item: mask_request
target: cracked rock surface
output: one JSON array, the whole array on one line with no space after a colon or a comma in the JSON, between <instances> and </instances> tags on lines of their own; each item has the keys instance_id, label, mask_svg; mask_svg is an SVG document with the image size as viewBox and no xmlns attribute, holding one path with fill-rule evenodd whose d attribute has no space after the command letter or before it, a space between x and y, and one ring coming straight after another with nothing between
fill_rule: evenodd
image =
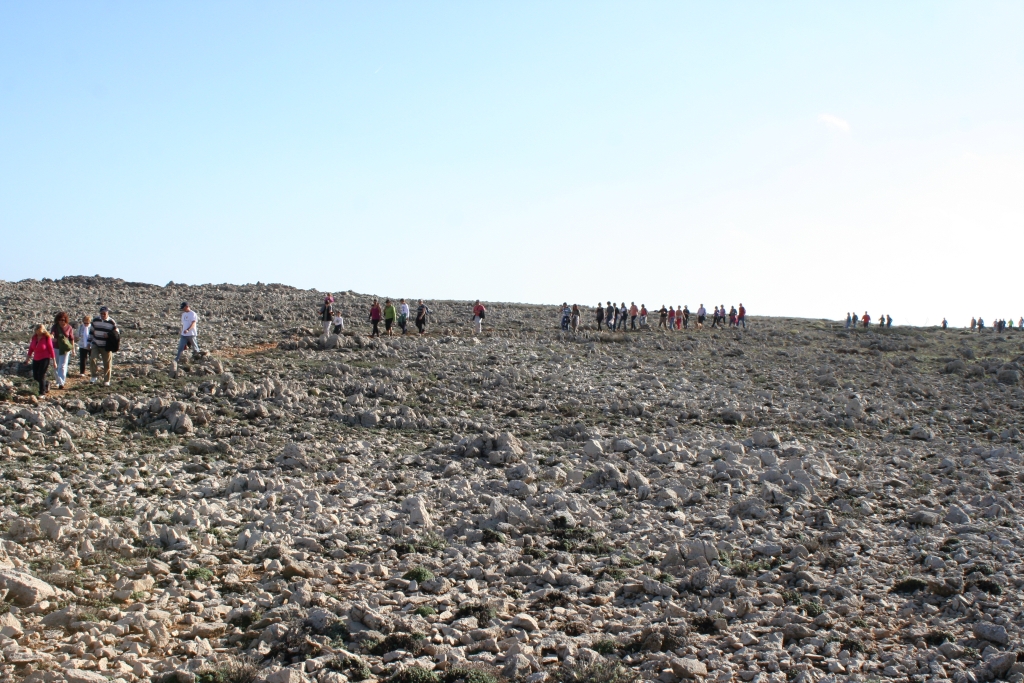
<instances>
[{"instance_id":1,"label":"cracked rock surface","mask_svg":"<svg viewBox=\"0 0 1024 683\"><path fill-rule=\"evenodd\" d=\"M335 294L347 324L343 335L318 336L317 309L324 294L277 285L151 286L104 278L0 283L0 677L33 681L344 683L348 681L737 681L814 683L821 680L1024 681L1021 512L1024 334L901 328L848 330L827 321L748 317L749 329L569 335L560 331L554 308L490 303L483 334L475 334L468 302L430 302L429 335L370 339L367 295ZM22 366L30 328L62 309L77 319L106 303L124 333L111 388L78 379L75 358L68 388L38 398ZM202 354L173 363L181 300L198 312Z\"/></svg>"}]
</instances>

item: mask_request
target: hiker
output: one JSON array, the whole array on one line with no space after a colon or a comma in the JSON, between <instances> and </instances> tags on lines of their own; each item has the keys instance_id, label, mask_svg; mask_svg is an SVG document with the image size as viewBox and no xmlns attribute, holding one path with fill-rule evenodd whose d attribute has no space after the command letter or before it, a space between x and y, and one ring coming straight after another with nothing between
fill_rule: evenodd
<instances>
[{"instance_id":1,"label":"hiker","mask_svg":"<svg viewBox=\"0 0 1024 683\"><path fill-rule=\"evenodd\" d=\"M48 383L46 375L50 362L55 359L55 351L52 337L43 324L37 324L34 330L26 357L26 364L31 361L33 377L38 384L40 397L48 393Z\"/></svg>"},{"instance_id":2,"label":"hiker","mask_svg":"<svg viewBox=\"0 0 1024 683\"><path fill-rule=\"evenodd\" d=\"M887 329L891 328L892 322L892 318L887 313L886 318L886 327Z\"/></svg>"},{"instance_id":3,"label":"hiker","mask_svg":"<svg viewBox=\"0 0 1024 683\"><path fill-rule=\"evenodd\" d=\"M746 330L745 320L746 314L746 310L742 302L739 305L737 323L737 327L741 326Z\"/></svg>"},{"instance_id":4,"label":"hiker","mask_svg":"<svg viewBox=\"0 0 1024 683\"><path fill-rule=\"evenodd\" d=\"M568 302L563 302L561 309L561 319L560 324L561 330L566 331L569 329L572 312L567 303Z\"/></svg>"},{"instance_id":5,"label":"hiker","mask_svg":"<svg viewBox=\"0 0 1024 683\"><path fill-rule=\"evenodd\" d=\"M380 337L379 324L382 317L382 311L377 299L374 299L369 312L369 319L372 325L371 337Z\"/></svg>"},{"instance_id":6,"label":"hiker","mask_svg":"<svg viewBox=\"0 0 1024 683\"><path fill-rule=\"evenodd\" d=\"M668 316L668 312L664 305L663 305L659 311L659 329L666 328L667 320Z\"/></svg>"},{"instance_id":7,"label":"hiker","mask_svg":"<svg viewBox=\"0 0 1024 683\"><path fill-rule=\"evenodd\" d=\"M648 311L645 306L645 304L641 304L639 312L639 324L640 328L647 328L647 323Z\"/></svg>"},{"instance_id":8,"label":"hiker","mask_svg":"<svg viewBox=\"0 0 1024 683\"><path fill-rule=\"evenodd\" d=\"M983 331L984 327L984 323L983 319L979 316L977 319L977 329L980 334Z\"/></svg>"},{"instance_id":9,"label":"hiker","mask_svg":"<svg viewBox=\"0 0 1024 683\"><path fill-rule=\"evenodd\" d=\"M77 334L78 342L78 349L80 372L80 376L85 376L87 364L90 356L89 349L90 344L89 327L91 320L89 316L83 316L82 321L78 328Z\"/></svg>"},{"instance_id":10,"label":"hiker","mask_svg":"<svg viewBox=\"0 0 1024 683\"><path fill-rule=\"evenodd\" d=\"M618 311L619 315L619 320L618 325L624 332L626 329L627 320L628 314L628 309L623 301Z\"/></svg>"},{"instance_id":11,"label":"hiker","mask_svg":"<svg viewBox=\"0 0 1024 683\"><path fill-rule=\"evenodd\" d=\"M717 327L719 322L719 315L720 315L718 306L715 306L713 313L713 320L711 326L713 328Z\"/></svg>"},{"instance_id":12,"label":"hiker","mask_svg":"<svg viewBox=\"0 0 1024 683\"><path fill-rule=\"evenodd\" d=\"M605 326L608 331L614 332L614 323L615 309L612 305L610 301L608 301L605 310Z\"/></svg>"},{"instance_id":13,"label":"hiker","mask_svg":"<svg viewBox=\"0 0 1024 683\"><path fill-rule=\"evenodd\" d=\"M598 302L595 313L596 318L597 330L600 331L605 317L604 311L604 307Z\"/></svg>"},{"instance_id":14,"label":"hiker","mask_svg":"<svg viewBox=\"0 0 1024 683\"><path fill-rule=\"evenodd\" d=\"M871 318L867 312L865 310L865 312L862 318L863 327L866 329L868 328L871 320Z\"/></svg>"},{"instance_id":15,"label":"hiker","mask_svg":"<svg viewBox=\"0 0 1024 683\"><path fill-rule=\"evenodd\" d=\"M674 331L676 314L674 308L670 305L667 315L667 319L668 325L667 327L668 331Z\"/></svg>"},{"instance_id":16,"label":"hiker","mask_svg":"<svg viewBox=\"0 0 1024 683\"><path fill-rule=\"evenodd\" d=\"M66 311L57 313L50 331L55 352L55 371L58 389L63 389L67 379L69 358L75 352L75 343L74 330L70 324Z\"/></svg>"},{"instance_id":17,"label":"hiker","mask_svg":"<svg viewBox=\"0 0 1024 683\"><path fill-rule=\"evenodd\" d=\"M684 305L683 309L682 318L682 325L684 329L688 329L688 321L691 314L688 308L688 305Z\"/></svg>"},{"instance_id":18,"label":"hiker","mask_svg":"<svg viewBox=\"0 0 1024 683\"><path fill-rule=\"evenodd\" d=\"M734 306L730 307L729 316L729 326L734 327L738 325L737 312Z\"/></svg>"},{"instance_id":19,"label":"hiker","mask_svg":"<svg viewBox=\"0 0 1024 683\"><path fill-rule=\"evenodd\" d=\"M630 329L635 331L637 328L636 322L638 315L639 310L634 302L632 301L628 312L630 319Z\"/></svg>"},{"instance_id":20,"label":"hiker","mask_svg":"<svg viewBox=\"0 0 1024 683\"><path fill-rule=\"evenodd\" d=\"M697 329L702 331L704 323L706 319L706 308L701 303L697 311Z\"/></svg>"},{"instance_id":21,"label":"hiker","mask_svg":"<svg viewBox=\"0 0 1024 683\"><path fill-rule=\"evenodd\" d=\"M332 320L332 333L336 335L342 334L344 330L344 319L342 314L340 310L335 310L333 319Z\"/></svg>"},{"instance_id":22,"label":"hiker","mask_svg":"<svg viewBox=\"0 0 1024 683\"><path fill-rule=\"evenodd\" d=\"M323 334L326 335L330 334L330 331L333 320L333 304L335 300L329 292L320 308L320 314L323 325Z\"/></svg>"},{"instance_id":23,"label":"hiker","mask_svg":"<svg viewBox=\"0 0 1024 683\"><path fill-rule=\"evenodd\" d=\"M573 304L570 313L570 327L573 334L576 334L579 328L581 316L581 312L577 304Z\"/></svg>"},{"instance_id":24,"label":"hiker","mask_svg":"<svg viewBox=\"0 0 1024 683\"><path fill-rule=\"evenodd\" d=\"M388 337L393 336L393 325L397 318L397 311L390 299L386 299L383 311L383 317L385 325L385 332Z\"/></svg>"},{"instance_id":25,"label":"hiker","mask_svg":"<svg viewBox=\"0 0 1024 683\"><path fill-rule=\"evenodd\" d=\"M1022 316L1018 321L1018 329L1024 329L1024 316Z\"/></svg>"},{"instance_id":26,"label":"hiker","mask_svg":"<svg viewBox=\"0 0 1024 683\"><path fill-rule=\"evenodd\" d=\"M948 325L946 318L944 317L941 323L941 329L943 329L943 330L947 329Z\"/></svg>"},{"instance_id":27,"label":"hiker","mask_svg":"<svg viewBox=\"0 0 1024 683\"><path fill-rule=\"evenodd\" d=\"M473 320L475 324L477 334L482 334L482 326L486 313L486 307L478 300L477 300L473 309Z\"/></svg>"},{"instance_id":28,"label":"hiker","mask_svg":"<svg viewBox=\"0 0 1024 683\"><path fill-rule=\"evenodd\" d=\"M113 351L119 340L119 334L115 321L109 315L109 308L103 305L99 310L99 315L92 319L89 331L91 352L90 359L91 383L99 382L98 360L102 360L104 372L104 386L110 386L112 373Z\"/></svg>"},{"instance_id":29,"label":"hiker","mask_svg":"<svg viewBox=\"0 0 1024 683\"><path fill-rule=\"evenodd\" d=\"M884 329L885 325L885 316L884 314L880 317L879 322L879 327Z\"/></svg>"},{"instance_id":30,"label":"hiker","mask_svg":"<svg viewBox=\"0 0 1024 683\"><path fill-rule=\"evenodd\" d=\"M194 356L200 353L197 341L197 332L198 314L192 311L187 301L180 304L181 316L181 330L175 362L179 362L183 351L187 348L191 348ZM328 320L325 326L325 334L329 333L330 320Z\"/></svg>"},{"instance_id":31,"label":"hiker","mask_svg":"<svg viewBox=\"0 0 1024 683\"><path fill-rule=\"evenodd\" d=\"M402 331L403 336L407 334L407 324L410 311L409 305L403 297L400 301L398 312L399 313L398 324Z\"/></svg>"},{"instance_id":32,"label":"hiker","mask_svg":"<svg viewBox=\"0 0 1024 683\"><path fill-rule=\"evenodd\" d=\"M970 325L970 329L973 333L975 331L977 326L977 322L975 318L973 317L972 317Z\"/></svg>"},{"instance_id":33,"label":"hiker","mask_svg":"<svg viewBox=\"0 0 1024 683\"><path fill-rule=\"evenodd\" d=\"M845 328L849 330L851 323L851 315L848 311L845 322Z\"/></svg>"},{"instance_id":34,"label":"hiker","mask_svg":"<svg viewBox=\"0 0 1024 683\"><path fill-rule=\"evenodd\" d=\"M422 300L419 300L415 322L417 328L421 336L426 333L426 327L429 310Z\"/></svg>"}]
</instances>

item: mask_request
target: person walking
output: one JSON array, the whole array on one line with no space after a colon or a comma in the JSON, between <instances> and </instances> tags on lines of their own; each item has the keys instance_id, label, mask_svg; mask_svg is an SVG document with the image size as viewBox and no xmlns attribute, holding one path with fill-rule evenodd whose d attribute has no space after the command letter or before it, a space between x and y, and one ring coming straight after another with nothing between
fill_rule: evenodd
<instances>
[{"instance_id":1,"label":"person walking","mask_svg":"<svg viewBox=\"0 0 1024 683\"><path fill-rule=\"evenodd\" d=\"M638 316L639 310L635 303L636 302L631 302L631 305L629 309L630 323L630 329L634 331L637 330L636 320Z\"/></svg>"},{"instance_id":2,"label":"person walking","mask_svg":"<svg viewBox=\"0 0 1024 683\"><path fill-rule=\"evenodd\" d=\"M595 313L597 329L600 333L605 316L605 310L603 306L598 302Z\"/></svg>"},{"instance_id":3,"label":"person walking","mask_svg":"<svg viewBox=\"0 0 1024 683\"><path fill-rule=\"evenodd\" d=\"M374 299L371 306L369 314L369 320L372 325L371 337L380 337L379 325L382 317L382 311L377 299Z\"/></svg>"},{"instance_id":4,"label":"person walking","mask_svg":"<svg viewBox=\"0 0 1024 683\"><path fill-rule=\"evenodd\" d=\"M568 306L567 302L563 302L561 309L561 314L560 327L562 331L568 331L570 326L570 320L572 313L572 309Z\"/></svg>"},{"instance_id":5,"label":"person walking","mask_svg":"<svg viewBox=\"0 0 1024 683\"><path fill-rule=\"evenodd\" d=\"M482 334L482 327L486 314L486 308L478 299L475 303L473 310L473 321L474 321L477 334Z\"/></svg>"},{"instance_id":6,"label":"person walking","mask_svg":"<svg viewBox=\"0 0 1024 683\"><path fill-rule=\"evenodd\" d=\"M706 319L706 308L701 303L697 311L697 330L702 330Z\"/></svg>"},{"instance_id":7,"label":"person walking","mask_svg":"<svg viewBox=\"0 0 1024 683\"><path fill-rule=\"evenodd\" d=\"M865 312L862 318L863 327L866 329L868 328L870 323L871 319L870 315L865 311Z\"/></svg>"},{"instance_id":8,"label":"person walking","mask_svg":"<svg viewBox=\"0 0 1024 683\"><path fill-rule=\"evenodd\" d=\"M429 310L423 301L419 299L418 304L417 313L415 319L415 323L420 335L426 334L426 328Z\"/></svg>"},{"instance_id":9,"label":"person walking","mask_svg":"<svg viewBox=\"0 0 1024 683\"><path fill-rule=\"evenodd\" d=\"M344 317L339 309L335 309L332 324L332 333L336 335L342 334L344 330Z\"/></svg>"},{"instance_id":10,"label":"person walking","mask_svg":"<svg viewBox=\"0 0 1024 683\"><path fill-rule=\"evenodd\" d=\"M55 351L52 337L43 324L37 324L30 342L26 358L26 364L31 361L34 380L38 383L38 394L42 396L48 394L48 383L46 375L50 362L55 359Z\"/></svg>"},{"instance_id":11,"label":"person walking","mask_svg":"<svg viewBox=\"0 0 1024 683\"><path fill-rule=\"evenodd\" d=\"M614 327L615 308L608 300L605 310L605 326L608 331L614 332L615 328Z\"/></svg>"},{"instance_id":12,"label":"person walking","mask_svg":"<svg viewBox=\"0 0 1024 683\"><path fill-rule=\"evenodd\" d=\"M85 376L88 361L90 354L89 352L90 342L89 328L91 320L89 316L83 316L82 320L77 332L80 376Z\"/></svg>"},{"instance_id":13,"label":"person walking","mask_svg":"<svg viewBox=\"0 0 1024 683\"><path fill-rule=\"evenodd\" d=\"M55 371L58 389L63 389L67 379L69 358L75 352L75 342L74 331L70 323L66 312L62 311L57 313L50 331L55 351Z\"/></svg>"},{"instance_id":14,"label":"person walking","mask_svg":"<svg viewBox=\"0 0 1024 683\"><path fill-rule=\"evenodd\" d=\"M691 314L688 308L688 305L684 305L683 309L682 320L682 324L684 329L688 329L688 321Z\"/></svg>"},{"instance_id":15,"label":"person walking","mask_svg":"<svg viewBox=\"0 0 1024 683\"><path fill-rule=\"evenodd\" d=\"M182 302L180 305L181 317L181 331L175 359L176 364L180 360L181 355L186 348L190 348L194 356L200 353L197 341L197 334L198 314L192 311L188 302ZM325 330L325 334L330 333L330 320L328 320Z\"/></svg>"},{"instance_id":16,"label":"person walking","mask_svg":"<svg viewBox=\"0 0 1024 683\"><path fill-rule=\"evenodd\" d=\"M977 322L975 318L973 316L970 323L970 327L971 333L975 331L977 326Z\"/></svg>"},{"instance_id":17,"label":"person walking","mask_svg":"<svg viewBox=\"0 0 1024 683\"><path fill-rule=\"evenodd\" d=\"M741 326L746 330L745 320L746 314L746 310L743 304L741 302L739 305L737 322L737 326Z\"/></svg>"},{"instance_id":18,"label":"person walking","mask_svg":"<svg viewBox=\"0 0 1024 683\"><path fill-rule=\"evenodd\" d=\"M887 313L886 318L886 329L890 329L892 325L892 318Z\"/></svg>"},{"instance_id":19,"label":"person walking","mask_svg":"<svg viewBox=\"0 0 1024 683\"><path fill-rule=\"evenodd\" d=\"M849 330L851 323L851 314L852 313L848 312L846 317L845 324L845 328Z\"/></svg>"},{"instance_id":20,"label":"person walking","mask_svg":"<svg viewBox=\"0 0 1024 683\"><path fill-rule=\"evenodd\" d=\"M639 315L639 327L642 329L648 327L648 317L649 313L646 308L645 304L641 304Z\"/></svg>"},{"instance_id":21,"label":"person walking","mask_svg":"<svg viewBox=\"0 0 1024 683\"><path fill-rule=\"evenodd\" d=\"M399 315L398 320L398 324L402 331L403 336L407 334L407 324L410 311L409 305L403 297L399 304L398 311Z\"/></svg>"},{"instance_id":22,"label":"person walking","mask_svg":"<svg viewBox=\"0 0 1024 683\"><path fill-rule=\"evenodd\" d=\"M663 304L659 312L659 329L663 328L667 329L667 325L668 311Z\"/></svg>"},{"instance_id":23,"label":"person walking","mask_svg":"<svg viewBox=\"0 0 1024 683\"><path fill-rule=\"evenodd\" d=\"M941 329L945 330L946 328L947 330L948 324L947 319L944 317L941 323Z\"/></svg>"},{"instance_id":24,"label":"person walking","mask_svg":"<svg viewBox=\"0 0 1024 683\"><path fill-rule=\"evenodd\" d=\"M714 328L718 326L719 318L719 309L716 305L713 312L713 320L710 328Z\"/></svg>"},{"instance_id":25,"label":"person walking","mask_svg":"<svg viewBox=\"0 0 1024 683\"><path fill-rule=\"evenodd\" d=\"M984 323L983 319L979 316L977 319L977 329L978 333L979 333L983 332L984 328Z\"/></svg>"},{"instance_id":26,"label":"person walking","mask_svg":"<svg viewBox=\"0 0 1024 683\"><path fill-rule=\"evenodd\" d=\"M667 317L667 321L668 325L667 327L668 331L674 331L676 314L673 306L670 306L668 310Z\"/></svg>"},{"instance_id":27,"label":"person walking","mask_svg":"<svg viewBox=\"0 0 1024 683\"><path fill-rule=\"evenodd\" d=\"M624 332L626 329L627 322L628 316L628 310L624 302L622 302L618 311L619 319L618 325Z\"/></svg>"},{"instance_id":28,"label":"person walking","mask_svg":"<svg viewBox=\"0 0 1024 683\"><path fill-rule=\"evenodd\" d=\"M570 317L570 327L573 334L577 333L579 328L581 316L581 312L577 304L573 304L571 308Z\"/></svg>"},{"instance_id":29,"label":"person walking","mask_svg":"<svg viewBox=\"0 0 1024 683\"><path fill-rule=\"evenodd\" d=\"M320 310L320 315L323 326L323 335L329 335L333 321L333 307L334 299L330 292L325 298Z\"/></svg>"},{"instance_id":30,"label":"person walking","mask_svg":"<svg viewBox=\"0 0 1024 683\"><path fill-rule=\"evenodd\" d=\"M99 310L99 315L92 320L89 331L91 352L90 359L91 383L99 382L98 362L102 361L104 373L104 386L110 386L112 374L113 350L119 339L119 332L115 321L109 314L109 308L103 305Z\"/></svg>"},{"instance_id":31,"label":"person walking","mask_svg":"<svg viewBox=\"0 0 1024 683\"><path fill-rule=\"evenodd\" d=\"M394 304L388 299L386 299L383 311L383 317L385 325L385 332L388 337L393 336L393 327L398 315Z\"/></svg>"}]
</instances>

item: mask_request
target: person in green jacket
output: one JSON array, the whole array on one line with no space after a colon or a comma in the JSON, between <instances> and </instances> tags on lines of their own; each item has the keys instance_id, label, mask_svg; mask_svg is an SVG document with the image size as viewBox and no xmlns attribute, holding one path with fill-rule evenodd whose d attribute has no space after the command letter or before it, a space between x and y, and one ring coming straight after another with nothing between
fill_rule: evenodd
<instances>
[{"instance_id":1,"label":"person in green jacket","mask_svg":"<svg viewBox=\"0 0 1024 683\"><path fill-rule=\"evenodd\" d=\"M397 318L397 310L393 303L388 299L385 303L383 314L385 325L385 331L388 336L393 336L392 328Z\"/></svg>"}]
</instances>

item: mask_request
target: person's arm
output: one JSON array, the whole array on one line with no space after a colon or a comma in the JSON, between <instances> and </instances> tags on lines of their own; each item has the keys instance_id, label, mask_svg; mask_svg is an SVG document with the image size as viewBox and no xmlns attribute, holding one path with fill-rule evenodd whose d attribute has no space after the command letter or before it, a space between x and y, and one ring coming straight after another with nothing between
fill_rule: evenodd
<instances>
[{"instance_id":1,"label":"person's arm","mask_svg":"<svg viewBox=\"0 0 1024 683\"><path fill-rule=\"evenodd\" d=\"M31 338L30 343L26 357L26 363L31 362L32 356L35 349L35 344L36 346L37 339L35 335Z\"/></svg>"}]
</instances>

